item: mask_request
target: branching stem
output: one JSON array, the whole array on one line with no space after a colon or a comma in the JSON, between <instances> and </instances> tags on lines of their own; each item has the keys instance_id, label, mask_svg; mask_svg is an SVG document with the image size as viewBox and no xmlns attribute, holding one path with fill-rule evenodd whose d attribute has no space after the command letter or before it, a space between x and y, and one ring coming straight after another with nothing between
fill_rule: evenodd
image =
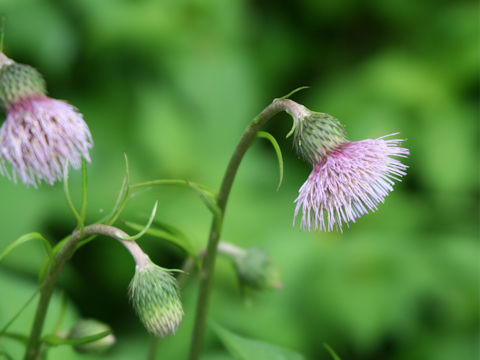
<instances>
[{"instance_id":1,"label":"branching stem","mask_svg":"<svg viewBox=\"0 0 480 360\"><path fill-rule=\"evenodd\" d=\"M40 299L37 307L34 321L27 345L27 349L25 355L25 360L37 360L41 357L42 349L42 344L40 339L50 300L54 290L57 281L63 269L66 262L70 259L74 252L78 243L82 240L93 235L104 235L115 239L119 241L124 245L134 258L137 265L144 264L148 258L147 256L134 241L125 241L122 239L130 236L119 229L112 226L100 224L94 224L86 227L81 231L80 229L72 233L72 234L64 244L57 254L50 269L41 286L40 295Z\"/></svg>"}]
</instances>

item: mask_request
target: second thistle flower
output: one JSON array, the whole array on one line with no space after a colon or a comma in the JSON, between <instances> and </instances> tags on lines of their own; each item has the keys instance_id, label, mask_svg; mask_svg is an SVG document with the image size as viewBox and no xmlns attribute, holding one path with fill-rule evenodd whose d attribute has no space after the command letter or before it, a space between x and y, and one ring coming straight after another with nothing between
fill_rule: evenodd
<instances>
[{"instance_id":1,"label":"second thistle flower","mask_svg":"<svg viewBox=\"0 0 480 360\"><path fill-rule=\"evenodd\" d=\"M384 139L397 133L377 138L351 142L347 140L343 127L337 119L327 114L313 112L301 105L290 101L290 113L294 120L294 142L297 153L312 165L313 169L307 180L300 189L296 202L294 221L301 211L301 226L309 230L330 231L334 229L342 230L343 225L356 220L370 211L375 211L379 205L393 189L394 183L404 176L408 167L393 157L405 157L409 156L409 150L400 146L404 139Z\"/></svg>"},{"instance_id":2,"label":"second thistle flower","mask_svg":"<svg viewBox=\"0 0 480 360\"><path fill-rule=\"evenodd\" d=\"M32 67L14 62L0 52L0 100L7 113L7 117L0 130L0 173L9 177L16 181L18 176L23 183L36 187L42 180L51 185L57 180L62 179L67 163L72 165L76 170L80 167L82 158L90 161L89 150L93 145L91 133L82 116L75 107L66 102L47 97L45 83L40 73Z\"/></svg>"}]
</instances>

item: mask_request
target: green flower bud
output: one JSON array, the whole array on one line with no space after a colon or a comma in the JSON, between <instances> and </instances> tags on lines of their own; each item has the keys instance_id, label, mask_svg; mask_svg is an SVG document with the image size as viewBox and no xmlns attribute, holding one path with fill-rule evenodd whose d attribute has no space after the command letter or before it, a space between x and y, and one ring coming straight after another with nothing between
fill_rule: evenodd
<instances>
[{"instance_id":1,"label":"green flower bud","mask_svg":"<svg viewBox=\"0 0 480 360\"><path fill-rule=\"evenodd\" d=\"M7 108L19 101L40 96L45 96L46 92L46 84L41 74L34 68L28 65L16 63L7 58L10 62L5 60L0 57L0 99L5 107ZM2 61L4 61L3 65L2 67Z\"/></svg>"},{"instance_id":2,"label":"green flower bud","mask_svg":"<svg viewBox=\"0 0 480 360\"><path fill-rule=\"evenodd\" d=\"M291 101L289 113L295 121L292 130L288 135L294 134L294 144L297 154L301 156L305 161L313 165L319 163L321 159L330 151L334 150L340 144L347 142L346 134L342 124L334 117L326 113L313 112L304 106Z\"/></svg>"},{"instance_id":3,"label":"green flower bud","mask_svg":"<svg viewBox=\"0 0 480 360\"><path fill-rule=\"evenodd\" d=\"M181 322L184 313L179 296L179 288L176 280L167 269L162 268L156 265L148 259L142 264L137 264L135 274L129 286L129 293L132 304L136 312L147 331L154 335L163 337L176 332Z\"/></svg>"},{"instance_id":4,"label":"green flower bud","mask_svg":"<svg viewBox=\"0 0 480 360\"><path fill-rule=\"evenodd\" d=\"M68 337L70 339L79 339L90 336L95 335L107 331L111 332L111 328L108 325L94 319L82 319L77 321L70 331ZM110 334L100 339L89 343L81 345L74 346L74 348L77 352L84 353L102 353L109 349L115 342L116 340L113 334Z\"/></svg>"},{"instance_id":5,"label":"green flower bud","mask_svg":"<svg viewBox=\"0 0 480 360\"><path fill-rule=\"evenodd\" d=\"M276 266L266 252L259 248L250 248L238 255L233 257L237 275L241 283L256 290L280 289L282 285L280 278L280 274Z\"/></svg>"}]
</instances>

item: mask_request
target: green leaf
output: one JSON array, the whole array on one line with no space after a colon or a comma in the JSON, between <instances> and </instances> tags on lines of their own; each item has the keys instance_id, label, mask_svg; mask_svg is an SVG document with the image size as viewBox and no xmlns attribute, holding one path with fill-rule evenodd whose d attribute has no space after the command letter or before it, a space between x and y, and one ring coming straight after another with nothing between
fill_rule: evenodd
<instances>
[{"instance_id":1,"label":"green leaf","mask_svg":"<svg viewBox=\"0 0 480 360\"><path fill-rule=\"evenodd\" d=\"M111 331L104 331L97 334L92 335L77 339L72 339L60 337L54 334L47 335L43 338L43 342L51 346L68 345L72 346L76 346L85 344L96 341L105 337L111 334Z\"/></svg>"},{"instance_id":2,"label":"green leaf","mask_svg":"<svg viewBox=\"0 0 480 360\"><path fill-rule=\"evenodd\" d=\"M10 326L21 314L33 300L39 292L40 291L40 287L39 286L31 296L14 315L3 327L0 331L0 337L4 335Z\"/></svg>"},{"instance_id":3,"label":"green leaf","mask_svg":"<svg viewBox=\"0 0 480 360\"><path fill-rule=\"evenodd\" d=\"M218 206L216 202L216 198L212 197L208 192L201 188L195 183L188 183L197 193L201 199L213 215L215 220L215 225L218 233L220 233L220 229L222 221L223 214L221 210Z\"/></svg>"},{"instance_id":4,"label":"green leaf","mask_svg":"<svg viewBox=\"0 0 480 360\"><path fill-rule=\"evenodd\" d=\"M152 211L148 221L146 225L135 235L125 238L123 238L123 240L130 241L134 241L138 239L146 233L150 227L154 219L156 212L158 204L158 200L157 200L154 205L154 207Z\"/></svg>"},{"instance_id":5,"label":"green leaf","mask_svg":"<svg viewBox=\"0 0 480 360\"><path fill-rule=\"evenodd\" d=\"M324 348L328 351L331 356L333 360L341 360L341 359L335 352L327 343L323 343Z\"/></svg>"},{"instance_id":6,"label":"green leaf","mask_svg":"<svg viewBox=\"0 0 480 360\"><path fill-rule=\"evenodd\" d=\"M277 141L276 140L272 135L267 132L261 131L260 130L257 134L258 139L259 138L263 138L269 140L272 145L273 146L277 156L279 167L279 182L277 187L277 191L278 191L282 183L283 179L284 166L282 153Z\"/></svg>"},{"instance_id":7,"label":"green leaf","mask_svg":"<svg viewBox=\"0 0 480 360\"><path fill-rule=\"evenodd\" d=\"M6 337L17 341L23 344L24 345L26 345L28 341L28 337L25 335L20 334L18 333L14 333L6 332L1 335L2 337Z\"/></svg>"},{"instance_id":8,"label":"green leaf","mask_svg":"<svg viewBox=\"0 0 480 360\"><path fill-rule=\"evenodd\" d=\"M21 245L27 242L34 240L41 240L50 261L54 260L53 259L52 247L49 241L40 234L41 233L33 232L24 235L15 240L14 242L9 245L0 252L0 262L11 252L16 248Z\"/></svg>"},{"instance_id":9,"label":"green leaf","mask_svg":"<svg viewBox=\"0 0 480 360\"><path fill-rule=\"evenodd\" d=\"M219 211L218 207L216 207L216 192L203 185L186 180L180 179L160 179L147 182L130 185L130 189L135 189L148 188L157 185L178 185L188 187L192 189L197 193L208 208L214 213Z\"/></svg>"},{"instance_id":10,"label":"green leaf","mask_svg":"<svg viewBox=\"0 0 480 360\"><path fill-rule=\"evenodd\" d=\"M282 100L290 98L291 96L300 91L306 89L310 87L308 86L301 86L303 87L299 87L293 90L289 93L286 95L276 99L274 100Z\"/></svg>"},{"instance_id":11,"label":"green leaf","mask_svg":"<svg viewBox=\"0 0 480 360\"><path fill-rule=\"evenodd\" d=\"M291 350L279 347L275 345L252 339L247 338L237 335L215 323L210 322L210 326L215 332L229 352L238 360L249 360L253 359L258 360L305 360L304 356Z\"/></svg>"},{"instance_id":12,"label":"green leaf","mask_svg":"<svg viewBox=\"0 0 480 360\"><path fill-rule=\"evenodd\" d=\"M145 233L154 237L171 242L172 243L186 251L188 254L194 256L195 252L189 240L185 235L178 231L170 231L175 228L170 226L165 226L159 222L154 222L153 225L148 228ZM129 221L124 221L124 224L134 230L138 231L142 231L145 227L140 224Z\"/></svg>"},{"instance_id":13,"label":"green leaf","mask_svg":"<svg viewBox=\"0 0 480 360\"><path fill-rule=\"evenodd\" d=\"M64 169L64 192L68 206L74 215L77 221L77 225L80 227L83 227L83 223L82 219L80 215L76 209L71 198L69 187L68 178L68 163L66 163Z\"/></svg>"},{"instance_id":14,"label":"green leaf","mask_svg":"<svg viewBox=\"0 0 480 360\"><path fill-rule=\"evenodd\" d=\"M109 220L106 223L111 226L118 218L125 207L127 202L129 198L130 190L130 175L128 158L126 153L124 153L125 163L125 173L123 182L116 202L112 211L110 215L105 218ZM106 220L102 220L101 223Z\"/></svg>"}]
</instances>

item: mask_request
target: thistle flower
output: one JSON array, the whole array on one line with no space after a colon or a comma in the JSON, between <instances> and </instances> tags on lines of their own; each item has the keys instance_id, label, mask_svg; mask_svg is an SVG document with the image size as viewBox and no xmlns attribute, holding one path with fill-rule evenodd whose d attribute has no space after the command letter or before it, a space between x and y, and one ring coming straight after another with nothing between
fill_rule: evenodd
<instances>
[{"instance_id":1,"label":"thistle flower","mask_svg":"<svg viewBox=\"0 0 480 360\"><path fill-rule=\"evenodd\" d=\"M141 264L137 263L135 274L129 286L129 293L132 304L136 312L147 331L154 335L163 337L176 332L181 322L183 315L182 305L179 296L179 291L177 281L167 270L156 265L148 259Z\"/></svg>"},{"instance_id":2,"label":"thistle flower","mask_svg":"<svg viewBox=\"0 0 480 360\"><path fill-rule=\"evenodd\" d=\"M294 223L300 211L302 212L301 227L308 230L331 231L335 228L341 231L344 224L355 221L370 211L375 211L393 189L394 181L399 181L402 176L406 175L405 171L408 167L393 157L408 157L409 150L399 146L404 139L384 139L399 133L387 135L379 138L351 142L347 140L344 130L338 120L327 114L315 113L303 107L302 111L292 114L294 118L294 139L297 153L313 166L313 170L307 180L302 186L296 199L296 207L294 217Z\"/></svg>"},{"instance_id":3,"label":"thistle flower","mask_svg":"<svg viewBox=\"0 0 480 360\"><path fill-rule=\"evenodd\" d=\"M81 165L82 157L90 161L88 150L93 146L92 137L81 113L73 106L63 101L53 99L47 96L45 83L40 73L31 66L16 63L0 52L0 99L7 112L6 119L0 129L0 174L4 175L16 182L18 176L23 183L36 187L42 180L51 185L57 180L62 180L67 163L77 170ZM7 164L11 163L11 170Z\"/></svg>"}]
</instances>

